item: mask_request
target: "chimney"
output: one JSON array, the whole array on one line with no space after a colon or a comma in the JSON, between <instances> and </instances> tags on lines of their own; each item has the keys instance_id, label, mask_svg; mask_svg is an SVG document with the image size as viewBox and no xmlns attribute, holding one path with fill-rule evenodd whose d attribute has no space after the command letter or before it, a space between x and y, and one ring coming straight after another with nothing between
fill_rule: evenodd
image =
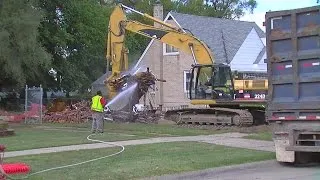
<instances>
[{"instance_id":1,"label":"chimney","mask_svg":"<svg viewBox=\"0 0 320 180\"><path fill-rule=\"evenodd\" d=\"M154 5L153 12L153 16L158 19L162 21L163 21L163 6L160 1L161 0L158 0ZM154 22L154 26L157 27L159 27L162 26L158 23Z\"/></svg>"}]
</instances>

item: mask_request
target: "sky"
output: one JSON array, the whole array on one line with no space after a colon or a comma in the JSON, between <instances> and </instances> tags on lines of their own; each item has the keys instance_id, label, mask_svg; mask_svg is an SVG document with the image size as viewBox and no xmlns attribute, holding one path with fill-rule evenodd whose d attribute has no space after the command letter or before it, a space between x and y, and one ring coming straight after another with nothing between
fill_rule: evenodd
<instances>
[{"instance_id":1,"label":"sky","mask_svg":"<svg viewBox=\"0 0 320 180\"><path fill-rule=\"evenodd\" d=\"M307 7L312 6L316 6L317 4L317 0L256 0L257 2L257 8L255 9L254 10L253 14L247 13L244 17L240 18L240 20L249 21L254 21L264 32L265 30L265 26L264 28L263 24L265 17L265 13L270 10L272 11L285 10Z\"/></svg>"}]
</instances>

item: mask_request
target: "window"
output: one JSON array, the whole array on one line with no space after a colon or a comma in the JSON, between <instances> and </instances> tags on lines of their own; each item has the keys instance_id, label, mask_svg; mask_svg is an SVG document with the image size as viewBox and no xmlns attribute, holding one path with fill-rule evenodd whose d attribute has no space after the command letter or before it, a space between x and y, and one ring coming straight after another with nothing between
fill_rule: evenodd
<instances>
[{"instance_id":1,"label":"window","mask_svg":"<svg viewBox=\"0 0 320 180\"><path fill-rule=\"evenodd\" d=\"M178 49L172 46L165 44L163 44L163 54L166 55L178 55L179 53Z\"/></svg>"},{"instance_id":2,"label":"window","mask_svg":"<svg viewBox=\"0 0 320 180\"><path fill-rule=\"evenodd\" d=\"M184 79L183 77L184 81L184 92L187 93L189 92L189 87L191 75L192 74L188 71L184 71Z\"/></svg>"}]
</instances>

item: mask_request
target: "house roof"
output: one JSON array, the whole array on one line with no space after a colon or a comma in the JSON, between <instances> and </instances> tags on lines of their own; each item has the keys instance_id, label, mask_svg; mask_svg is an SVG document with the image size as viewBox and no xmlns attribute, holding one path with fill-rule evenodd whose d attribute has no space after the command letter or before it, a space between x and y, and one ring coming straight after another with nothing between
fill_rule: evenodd
<instances>
[{"instance_id":1,"label":"house roof","mask_svg":"<svg viewBox=\"0 0 320 180\"><path fill-rule=\"evenodd\" d=\"M191 32L195 36L206 43L212 51L217 63L227 63L229 64L234 57L241 46L252 29L253 27L260 38L266 38L265 34L259 27L255 22L251 22L218 18L203 16L199 16L179 13L171 11L168 15L171 15L176 22L183 28Z\"/></svg>"}]
</instances>

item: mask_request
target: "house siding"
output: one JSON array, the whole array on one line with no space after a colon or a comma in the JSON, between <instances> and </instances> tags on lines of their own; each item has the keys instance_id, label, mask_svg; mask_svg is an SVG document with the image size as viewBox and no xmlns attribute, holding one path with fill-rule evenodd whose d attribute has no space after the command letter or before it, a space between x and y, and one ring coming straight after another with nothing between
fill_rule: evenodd
<instances>
[{"instance_id":1,"label":"house siding","mask_svg":"<svg viewBox=\"0 0 320 180\"><path fill-rule=\"evenodd\" d=\"M258 34L254 28L252 28L252 29L241 46L237 52L230 65L232 70L243 71L266 71L267 69L266 64L264 63L260 63L261 61L263 62L263 57L261 58L258 64L254 64L258 56L262 50L263 50L264 46L263 42L258 35Z\"/></svg>"},{"instance_id":2,"label":"house siding","mask_svg":"<svg viewBox=\"0 0 320 180\"><path fill-rule=\"evenodd\" d=\"M161 104L163 108L167 108L174 107L184 105L190 105L190 100L189 100L186 92L184 92L184 71L189 71L193 62L192 56L180 51L175 55L164 55L163 49L164 44L156 40L154 40L140 61L136 68L147 69L145 68L149 67L150 71L155 74L158 78L166 80L166 82L156 82L157 90L151 93L148 93L146 97L147 105L150 98L151 103L157 108ZM169 20L165 22L173 25L178 26L173 20ZM141 98L140 103L144 104L144 98Z\"/></svg>"},{"instance_id":3,"label":"house siding","mask_svg":"<svg viewBox=\"0 0 320 180\"><path fill-rule=\"evenodd\" d=\"M139 67L144 71L148 66L151 72L157 76L158 78L166 80L166 82L156 82L157 91L150 90L146 97L146 103L148 106L149 100L154 107L158 107L161 105L164 110L171 109L183 106L196 107L205 107L198 105L191 105L187 92L184 91L184 72L189 71L193 62L192 56L182 51L175 55L164 55L164 44L156 40L152 40L149 48L145 52L138 63L136 68ZM265 54L257 65L253 65L262 50L263 50L264 46L263 42L254 28L250 32L246 37L231 62L231 68L237 70L254 70L254 67L258 66L260 70L265 71L266 67L263 61ZM175 26L179 25L173 20L166 20L164 21ZM144 104L144 98L141 98L140 103Z\"/></svg>"},{"instance_id":4,"label":"house siding","mask_svg":"<svg viewBox=\"0 0 320 180\"><path fill-rule=\"evenodd\" d=\"M190 68L193 61L192 60L189 55L188 55L183 52L179 51L179 55L165 55L164 58L164 77L167 81L164 85L164 106L170 106L187 105L191 102L188 98L187 93L184 92L184 71L189 71Z\"/></svg>"}]
</instances>

